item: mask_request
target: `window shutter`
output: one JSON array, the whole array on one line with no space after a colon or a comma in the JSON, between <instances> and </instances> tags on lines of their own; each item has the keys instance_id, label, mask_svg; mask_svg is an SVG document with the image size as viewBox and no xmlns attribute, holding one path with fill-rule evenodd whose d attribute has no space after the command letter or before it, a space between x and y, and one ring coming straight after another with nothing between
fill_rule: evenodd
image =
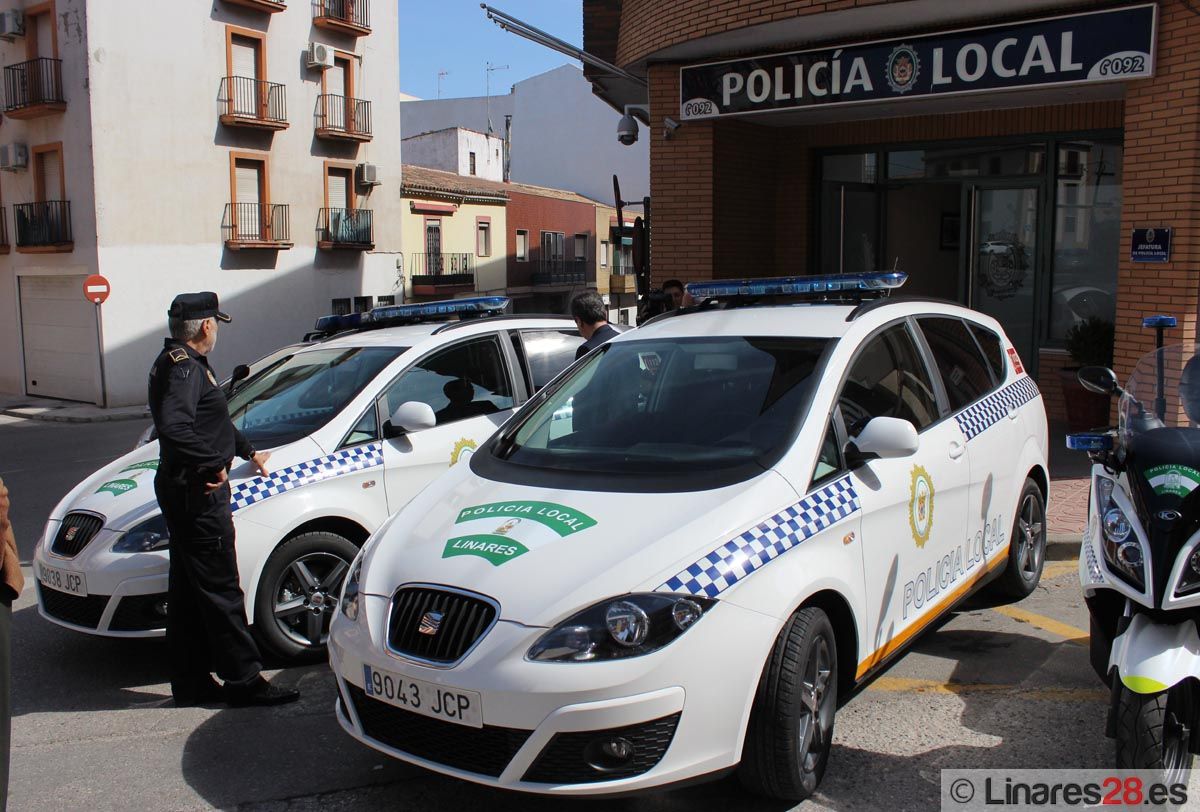
<instances>
[{"instance_id":1,"label":"window shutter","mask_svg":"<svg viewBox=\"0 0 1200 812\"><path fill-rule=\"evenodd\" d=\"M233 76L255 79L259 79L258 73L257 42L252 39L235 35L232 39L232 66Z\"/></svg>"},{"instance_id":2,"label":"window shutter","mask_svg":"<svg viewBox=\"0 0 1200 812\"><path fill-rule=\"evenodd\" d=\"M347 172L343 170L334 170L328 174L328 190L329 208L334 209L350 209L348 194Z\"/></svg>"},{"instance_id":3,"label":"window shutter","mask_svg":"<svg viewBox=\"0 0 1200 812\"><path fill-rule=\"evenodd\" d=\"M236 202L240 204L260 204L260 189L261 165L258 161L244 160L237 160L235 169L236 183Z\"/></svg>"},{"instance_id":4,"label":"window shutter","mask_svg":"<svg viewBox=\"0 0 1200 812\"><path fill-rule=\"evenodd\" d=\"M43 201L54 201L62 199L61 173L60 154L56 151L40 152L40 162L42 178Z\"/></svg>"}]
</instances>

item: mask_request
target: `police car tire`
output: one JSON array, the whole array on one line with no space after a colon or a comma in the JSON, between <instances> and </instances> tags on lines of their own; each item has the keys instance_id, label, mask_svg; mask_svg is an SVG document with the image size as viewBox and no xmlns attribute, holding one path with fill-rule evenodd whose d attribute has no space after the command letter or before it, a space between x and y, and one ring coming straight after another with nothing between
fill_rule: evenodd
<instances>
[{"instance_id":1,"label":"police car tire","mask_svg":"<svg viewBox=\"0 0 1200 812\"><path fill-rule=\"evenodd\" d=\"M1044 566L1047 540L1045 501L1040 488L1033 479L1027 477L1018 501L1011 532L1007 563L1002 573L992 584L992 593L1014 600L1020 600L1031 594L1037 588ZM1033 499L1042 525L1040 539L1036 542L1039 558L1035 572L1031 575L1025 575L1020 560L1020 522L1022 510L1028 499Z\"/></svg>"},{"instance_id":2,"label":"police car tire","mask_svg":"<svg viewBox=\"0 0 1200 812\"><path fill-rule=\"evenodd\" d=\"M285 635L278 627L274 614L274 585L291 564L306 555L317 553L328 553L341 557L349 566L360 549L347 538L331 532L316 531L301 534L290 538L274 550L266 563L256 592L253 629L261 646L281 659L291 662L319 661L325 658L325 646L302 645ZM340 596L340 585L333 591L335 602Z\"/></svg>"},{"instance_id":3,"label":"police car tire","mask_svg":"<svg viewBox=\"0 0 1200 812\"><path fill-rule=\"evenodd\" d=\"M799 801L808 797L820 783L827 764L833 733L833 710L812 767L807 769L799 752L798 733L804 709L801 699L802 681L810 659L815 656L823 640L830 669L827 700L831 709L837 706L837 649L833 627L824 611L816 607L805 607L793 614L779 635L764 668L756 694L747 730L738 777L745 788L757 794L792 801Z\"/></svg>"}]
</instances>

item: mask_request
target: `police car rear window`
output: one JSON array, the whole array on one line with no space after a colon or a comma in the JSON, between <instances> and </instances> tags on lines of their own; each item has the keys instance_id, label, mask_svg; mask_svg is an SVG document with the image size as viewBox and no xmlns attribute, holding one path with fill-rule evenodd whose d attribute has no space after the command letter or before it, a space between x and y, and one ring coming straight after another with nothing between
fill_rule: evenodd
<instances>
[{"instance_id":1,"label":"police car rear window","mask_svg":"<svg viewBox=\"0 0 1200 812\"><path fill-rule=\"evenodd\" d=\"M298 353L249 382L229 400L229 410L235 426L258 448L276 447L300 439L325 425L387 365L405 349L394 347L344 348L330 347Z\"/></svg>"},{"instance_id":2,"label":"police car rear window","mask_svg":"<svg viewBox=\"0 0 1200 812\"><path fill-rule=\"evenodd\" d=\"M548 398L520 418L493 448L495 457L519 465L559 471L618 474L683 474L752 465L790 443L829 338L715 337L611 343L555 388Z\"/></svg>"}]
</instances>

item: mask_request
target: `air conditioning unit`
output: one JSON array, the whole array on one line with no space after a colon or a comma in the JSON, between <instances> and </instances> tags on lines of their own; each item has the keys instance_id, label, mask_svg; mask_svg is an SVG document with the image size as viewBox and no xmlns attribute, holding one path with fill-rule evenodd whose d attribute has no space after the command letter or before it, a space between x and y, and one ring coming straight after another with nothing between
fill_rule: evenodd
<instances>
[{"instance_id":1,"label":"air conditioning unit","mask_svg":"<svg viewBox=\"0 0 1200 812\"><path fill-rule=\"evenodd\" d=\"M24 36L24 15L22 10L16 9L0 12L0 39L8 41L12 41L18 37Z\"/></svg>"},{"instance_id":2,"label":"air conditioning unit","mask_svg":"<svg viewBox=\"0 0 1200 812\"><path fill-rule=\"evenodd\" d=\"M359 186L372 186L381 185L382 181L378 177L378 170L377 165L370 163L362 163L357 165L357 178Z\"/></svg>"},{"instance_id":3,"label":"air conditioning unit","mask_svg":"<svg viewBox=\"0 0 1200 812\"><path fill-rule=\"evenodd\" d=\"M307 68L328 68L334 66L335 53L333 48L325 44L310 42L307 54Z\"/></svg>"},{"instance_id":4,"label":"air conditioning unit","mask_svg":"<svg viewBox=\"0 0 1200 812\"><path fill-rule=\"evenodd\" d=\"M0 170L14 172L27 168L28 164L28 152L27 145L19 143L12 143L0 145Z\"/></svg>"}]
</instances>

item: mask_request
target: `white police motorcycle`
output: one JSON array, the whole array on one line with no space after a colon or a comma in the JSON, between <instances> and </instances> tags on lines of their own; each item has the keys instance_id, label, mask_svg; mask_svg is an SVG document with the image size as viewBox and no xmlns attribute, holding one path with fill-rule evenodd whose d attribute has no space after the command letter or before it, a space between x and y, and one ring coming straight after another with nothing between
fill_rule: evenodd
<instances>
[{"instance_id":1,"label":"white police motorcycle","mask_svg":"<svg viewBox=\"0 0 1200 812\"><path fill-rule=\"evenodd\" d=\"M1157 328L1157 349L1140 359L1123 390L1111 369L1087 366L1077 373L1086 389L1120 397L1119 429L1068 436L1067 447L1088 452L1093 464L1088 518L1080 558L1080 576L1090 617L1090 651L1092 666L1112 691L1105 734L1116 740L1117 768L1160 770L1167 782L1187 781L1194 754L1200 752L1200 433L1200 345L1163 345L1163 329L1176 326L1174 317L1157 316L1144 319L1144 326Z\"/></svg>"}]
</instances>

